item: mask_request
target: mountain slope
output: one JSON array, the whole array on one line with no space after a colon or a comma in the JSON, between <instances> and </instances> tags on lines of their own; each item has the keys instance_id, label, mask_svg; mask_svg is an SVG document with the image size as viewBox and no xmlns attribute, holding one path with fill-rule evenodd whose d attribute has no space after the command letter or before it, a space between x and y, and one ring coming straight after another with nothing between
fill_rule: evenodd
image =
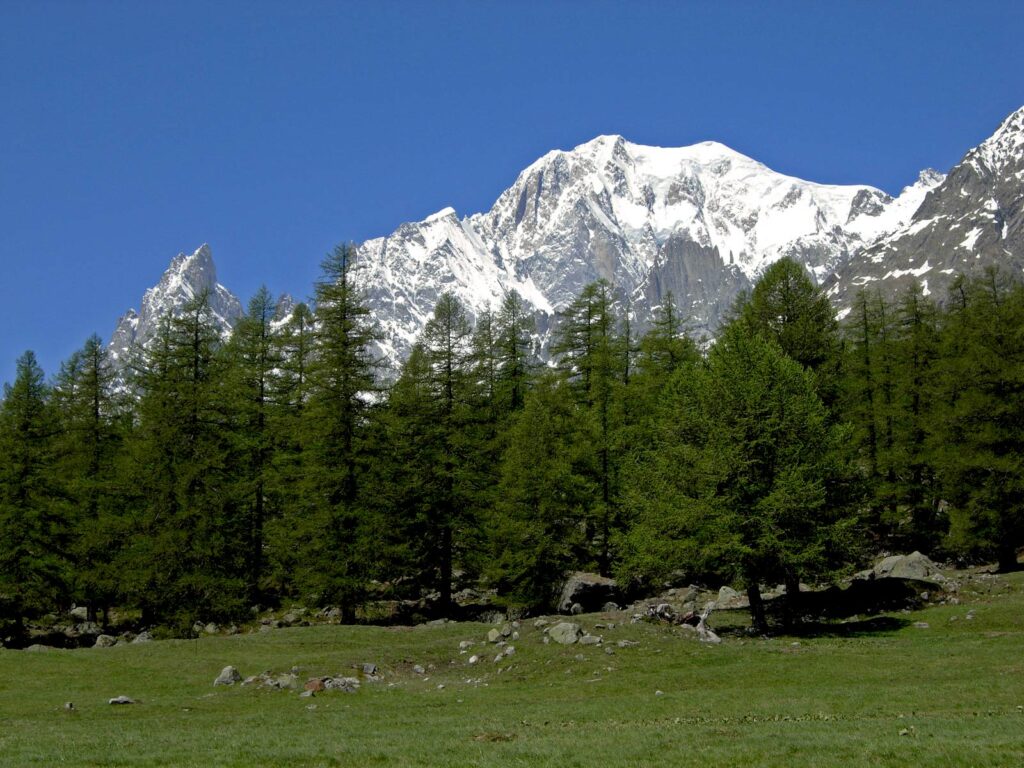
<instances>
[{"instance_id":1,"label":"mountain slope","mask_svg":"<svg viewBox=\"0 0 1024 768\"><path fill-rule=\"evenodd\" d=\"M925 291L942 300L950 282L957 273L975 273L989 266L998 265L1018 275L1024 273L1024 111L1024 106L1005 119L993 135L977 147L970 150L941 183L930 192L908 223L852 256L827 284L827 291L841 314L845 314L859 288L880 289L886 295L892 296L915 279L920 281Z\"/></svg>"},{"instance_id":2,"label":"mountain slope","mask_svg":"<svg viewBox=\"0 0 1024 768\"><path fill-rule=\"evenodd\" d=\"M145 291L139 312L131 308L119 320L108 346L112 363L119 368L125 364L134 345L144 346L156 333L160 319L167 314L175 314L189 301L203 292L207 292L216 325L223 336L228 337L235 322L242 314L241 302L226 288L217 282L216 270L210 248L206 243L190 255L181 252L173 259L157 285Z\"/></svg>"},{"instance_id":3,"label":"mountain slope","mask_svg":"<svg viewBox=\"0 0 1024 768\"><path fill-rule=\"evenodd\" d=\"M515 289L544 317L565 307L587 283L604 277L632 300L640 319L670 291L698 329L714 330L740 290L749 287L767 265L786 255L798 259L820 280L826 277L855 250L906 223L926 192L943 178L937 174L925 175L896 200L873 187L821 185L786 176L714 141L673 149L637 145L617 136L601 136L572 150L550 152L523 171L488 212L460 219L450 207L420 222L404 224L391 235L366 242L360 247L372 306L386 334L385 351L389 358L402 359L429 316L438 295L452 290L473 313L498 304L505 292Z\"/></svg>"}]
</instances>

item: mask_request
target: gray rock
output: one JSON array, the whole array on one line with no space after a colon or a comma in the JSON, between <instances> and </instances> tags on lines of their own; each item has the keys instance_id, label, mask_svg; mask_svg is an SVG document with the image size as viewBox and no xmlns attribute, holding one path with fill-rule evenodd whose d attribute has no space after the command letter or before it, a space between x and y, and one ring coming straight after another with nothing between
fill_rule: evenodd
<instances>
[{"instance_id":1,"label":"gray rock","mask_svg":"<svg viewBox=\"0 0 1024 768\"><path fill-rule=\"evenodd\" d=\"M573 572L567 579L562 589L558 602L558 609L562 612L570 612L578 603L581 612L590 612L599 610L606 602L617 602L621 598L618 586L614 580L593 573L583 572Z\"/></svg>"},{"instance_id":2,"label":"gray rock","mask_svg":"<svg viewBox=\"0 0 1024 768\"><path fill-rule=\"evenodd\" d=\"M229 666L224 667L213 683L215 685L232 685L243 680L238 670L233 666L229 665Z\"/></svg>"},{"instance_id":3,"label":"gray rock","mask_svg":"<svg viewBox=\"0 0 1024 768\"><path fill-rule=\"evenodd\" d=\"M299 697L304 698L310 698L314 697L314 690L308 689L303 691L299 695Z\"/></svg>"},{"instance_id":4,"label":"gray rock","mask_svg":"<svg viewBox=\"0 0 1024 768\"><path fill-rule=\"evenodd\" d=\"M576 643L582 634L582 630L579 624L568 622L561 622L551 627L548 631L548 635L553 641L563 645L570 645Z\"/></svg>"},{"instance_id":5,"label":"gray rock","mask_svg":"<svg viewBox=\"0 0 1024 768\"><path fill-rule=\"evenodd\" d=\"M916 551L908 555L894 555L881 560L872 570L875 579L889 578L936 582L942 582L944 578L936 564L927 557Z\"/></svg>"},{"instance_id":6,"label":"gray rock","mask_svg":"<svg viewBox=\"0 0 1024 768\"><path fill-rule=\"evenodd\" d=\"M88 610L86 606L76 606L69 611L70 616L78 621L86 621L88 618Z\"/></svg>"},{"instance_id":7,"label":"gray rock","mask_svg":"<svg viewBox=\"0 0 1024 768\"><path fill-rule=\"evenodd\" d=\"M502 637L500 630L496 628L493 628L488 631L486 640L491 643L497 643Z\"/></svg>"},{"instance_id":8,"label":"gray rock","mask_svg":"<svg viewBox=\"0 0 1024 768\"><path fill-rule=\"evenodd\" d=\"M602 612L615 612L620 610L620 606L614 602L606 602L602 607Z\"/></svg>"},{"instance_id":9,"label":"gray rock","mask_svg":"<svg viewBox=\"0 0 1024 768\"><path fill-rule=\"evenodd\" d=\"M378 675L378 668L376 664L372 663L365 663L361 665L361 670L364 675L368 677L374 677Z\"/></svg>"},{"instance_id":10,"label":"gray rock","mask_svg":"<svg viewBox=\"0 0 1024 768\"><path fill-rule=\"evenodd\" d=\"M203 630L206 634L211 635L218 634L220 630L218 624L211 622L206 624Z\"/></svg>"},{"instance_id":11,"label":"gray rock","mask_svg":"<svg viewBox=\"0 0 1024 768\"><path fill-rule=\"evenodd\" d=\"M148 631L144 630L137 635L131 642L134 644L150 642L154 640L152 634Z\"/></svg>"},{"instance_id":12,"label":"gray rock","mask_svg":"<svg viewBox=\"0 0 1024 768\"><path fill-rule=\"evenodd\" d=\"M101 648L108 648L117 644L117 638L106 634L101 634L96 639L94 647Z\"/></svg>"},{"instance_id":13,"label":"gray rock","mask_svg":"<svg viewBox=\"0 0 1024 768\"><path fill-rule=\"evenodd\" d=\"M298 676L293 673L284 673L274 678L273 682L277 688L282 689L294 690L300 687Z\"/></svg>"},{"instance_id":14,"label":"gray rock","mask_svg":"<svg viewBox=\"0 0 1024 768\"><path fill-rule=\"evenodd\" d=\"M324 679L324 687L328 690L336 690L349 693L354 693L358 691L360 687L360 682L357 678L351 677L340 677L328 678Z\"/></svg>"},{"instance_id":15,"label":"gray rock","mask_svg":"<svg viewBox=\"0 0 1024 768\"><path fill-rule=\"evenodd\" d=\"M584 634L583 636L579 638L579 643L582 645L600 645L603 641L601 636L597 636L588 634Z\"/></svg>"},{"instance_id":16,"label":"gray rock","mask_svg":"<svg viewBox=\"0 0 1024 768\"><path fill-rule=\"evenodd\" d=\"M425 670L423 666L417 664L412 667L413 673L420 675L425 674Z\"/></svg>"},{"instance_id":17,"label":"gray rock","mask_svg":"<svg viewBox=\"0 0 1024 768\"><path fill-rule=\"evenodd\" d=\"M137 701L127 696L123 695L119 695L108 700L108 705L130 705L137 704Z\"/></svg>"},{"instance_id":18,"label":"gray rock","mask_svg":"<svg viewBox=\"0 0 1024 768\"><path fill-rule=\"evenodd\" d=\"M281 622L285 625L290 626L297 624L301 621L301 616L294 612L288 612L281 618Z\"/></svg>"}]
</instances>

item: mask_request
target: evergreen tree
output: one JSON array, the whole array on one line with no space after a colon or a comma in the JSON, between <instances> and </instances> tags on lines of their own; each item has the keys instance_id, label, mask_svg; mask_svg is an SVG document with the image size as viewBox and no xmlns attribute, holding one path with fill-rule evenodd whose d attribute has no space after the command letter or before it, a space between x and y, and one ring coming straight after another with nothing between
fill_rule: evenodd
<instances>
[{"instance_id":1,"label":"evergreen tree","mask_svg":"<svg viewBox=\"0 0 1024 768\"><path fill-rule=\"evenodd\" d=\"M133 518L131 540L123 556L127 589L135 604L142 609L144 621L190 626L197 619L237 617L245 605L245 558L247 535L244 515L239 512L232 488L232 445L230 427L218 385L223 376L222 361L216 354L220 341L205 293L189 301L178 316L165 318L154 341L141 354L134 381L139 393L136 428L129 446L133 468L131 481Z\"/></svg>"},{"instance_id":2,"label":"evergreen tree","mask_svg":"<svg viewBox=\"0 0 1024 768\"><path fill-rule=\"evenodd\" d=\"M49 392L34 354L29 350L18 359L14 384L4 386L4 397L0 409L0 565L0 618L12 622L15 634L23 632L23 620L56 609L67 593L67 536L65 492L58 484L55 469L54 442L57 424L48 400Z\"/></svg>"},{"instance_id":3,"label":"evergreen tree","mask_svg":"<svg viewBox=\"0 0 1024 768\"><path fill-rule=\"evenodd\" d=\"M266 287L261 287L249 303L247 313L237 322L225 352L227 365L224 395L234 423L231 432L236 465L233 469L235 492L241 513L246 519L245 571L246 591L250 604L261 602L261 583L265 572L264 549L264 531L267 520L275 511L272 501L268 509L269 485L274 484L271 475L274 459L274 443L272 429L274 403L272 397L273 379L282 362L273 329L276 305Z\"/></svg>"},{"instance_id":4,"label":"evergreen tree","mask_svg":"<svg viewBox=\"0 0 1024 768\"><path fill-rule=\"evenodd\" d=\"M308 372L309 396L303 410L302 440L306 463L305 506L309 512L293 522L301 535L302 560L297 579L305 595L323 604L337 603L350 619L356 605L363 599L373 556L372 526L367 526L360 507L359 482L365 469L361 444L364 437L369 399L375 388L375 363L370 349L377 336L359 281L355 247L345 244L337 246L321 264L321 276L316 285L314 341Z\"/></svg>"},{"instance_id":5,"label":"evergreen tree","mask_svg":"<svg viewBox=\"0 0 1024 768\"><path fill-rule=\"evenodd\" d=\"M835 408L838 395L838 368L840 351L837 320L830 301L813 283L802 265L787 256L773 263L761 277L748 298L740 302L738 316L754 331L777 343L783 352L814 374L818 393L827 408Z\"/></svg>"},{"instance_id":6,"label":"evergreen tree","mask_svg":"<svg viewBox=\"0 0 1024 768\"><path fill-rule=\"evenodd\" d=\"M672 400L681 406L663 451L648 468L649 492L632 499L641 507L636 531L630 538L631 562L642 567L660 556L685 556L690 562L669 561L676 567L688 565L699 572L712 572L739 581L747 591L755 630L764 631L767 625L759 584L785 581L789 592L802 579L828 577L842 562L850 544L850 519L843 510L827 507L825 486L833 472L831 443L841 439L839 428L828 429L826 412L815 392L813 376L781 351L777 344L751 332L744 323L733 323L724 331L709 354L707 365L677 374Z\"/></svg>"},{"instance_id":7,"label":"evergreen tree","mask_svg":"<svg viewBox=\"0 0 1024 768\"><path fill-rule=\"evenodd\" d=\"M583 440L592 450L590 470L597 493L589 506L588 539L592 542L598 569L606 576L610 573L613 555L611 541L622 525L618 496L619 470L623 421L623 399L628 357L628 342L620 330L611 285L603 280L587 286L563 313L552 350L575 398L579 412L579 419L585 430Z\"/></svg>"},{"instance_id":8,"label":"evergreen tree","mask_svg":"<svg viewBox=\"0 0 1024 768\"><path fill-rule=\"evenodd\" d=\"M62 366L53 391L53 401L60 423L58 472L64 479L72 510L73 542L71 549L74 567L74 600L86 605L91 619L95 620L97 608L105 613L121 596L115 563L125 531L122 515L123 500L119 484L123 466L120 460L126 426L126 410L114 393L114 375L107 352L98 336L94 335Z\"/></svg>"},{"instance_id":9,"label":"evergreen tree","mask_svg":"<svg viewBox=\"0 0 1024 768\"><path fill-rule=\"evenodd\" d=\"M491 556L485 575L507 603L541 609L551 608L565 574L589 560L589 544L584 535L588 507L596 494L592 478L582 471L586 447L577 430L576 409L564 381L553 373L539 380L526 397L525 407L514 416L509 426L494 509L489 528Z\"/></svg>"},{"instance_id":10,"label":"evergreen tree","mask_svg":"<svg viewBox=\"0 0 1024 768\"><path fill-rule=\"evenodd\" d=\"M1019 426L1024 422L1024 288L999 270L990 270L972 281L956 280L951 291L950 312L943 330L943 385L939 423L944 427L938 434L939 464L951 519L950 546L965 555L995 556L1001 571L1017 569L1017 552L1024 542L1024 440Z\"/></svg>"}]
</instances>

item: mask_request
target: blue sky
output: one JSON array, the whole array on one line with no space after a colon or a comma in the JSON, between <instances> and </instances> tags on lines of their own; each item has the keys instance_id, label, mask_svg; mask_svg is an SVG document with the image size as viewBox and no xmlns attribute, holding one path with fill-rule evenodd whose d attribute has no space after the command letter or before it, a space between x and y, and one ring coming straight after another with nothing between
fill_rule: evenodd
<instances>
[{"instance_id":1,"label":"blue sky","mask_svg":"<svg viewBox=\"0 0 1024 768\"><path fill-rule=\"evenodd\" d=\"M174 254L210 242L221 281L246 301L262 282L273 291L308 297L321 258L336 241L372 238L451 204L462 215L487 209L521 169L551 148L569 148L600 134L618 133L636 142L674 147L714 138L783 172L820 182L873 184L895 194L926 166L946 170L1024 102L1024 4L1013 2L826 3L546 2L125 2L0 0L0 380L11 380L17 355L34 348L48 375L94 331L107 339L119 315L156 282Z\"/></svg>"}]
</instances>

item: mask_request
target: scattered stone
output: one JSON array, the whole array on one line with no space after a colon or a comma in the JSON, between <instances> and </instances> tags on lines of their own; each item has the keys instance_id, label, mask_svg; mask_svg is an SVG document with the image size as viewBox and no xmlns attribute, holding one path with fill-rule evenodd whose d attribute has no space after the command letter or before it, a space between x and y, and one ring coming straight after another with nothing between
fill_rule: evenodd
<instances>
[{"instance_id":1,"label":"scattered stone","mask_svg":"<svg viewBox=\"0 0 1024 768\"><path fill-rule=\"evenodd\" d=\"M437 690L443 690L445 687L445 685L443 684L438 684L437 686Z\"/></svg>"},{"instance_id":2,"label":"scattered stone","mask_svg":"<svg viewBox=\"0 0 1024 768\"><path fill-rule=\"evenodd\" d=\"M583 636L579 638L579 643L582 645L598 645L602 644L603 640L602 636L597 636L588 634L584 634Z\"/></svg>"},{"instance_id":3,"label":"scattered stone","mask_svg":"<svg viewBox=\"0 0 1024 768\"><path fill-rule=\"evenodd\" d=\"M574 657L576 661L585 661L586 657L581 653L582 654L578 654Z\"/></svg>"},{"instance_id":4,"label":"scattered stone","mask_svg":"<svg viewBox=\"0 0 1024 768\"><path fill-rule=\"evenodd\" d=\"M533 623L533 627L540 629L548 626L550 623L548 619L542 617L537 619Z\"/></svg>"},{"instance_id":5,"label":"scattered stone","mask_svg":"<svg viewBox=\"0 0 1024 768\"><path fill-rule=\"evenodd\" d=\"M219 634L219 626L215 623L212 622L205 625L204 632L209 635Z\"/></svg>"},{"instance_id":6,"label":"scattered stone","mask_svg":"<svg viewBox=\"0 0 1024 768\"><path fill-rule=\"evenodd\" d=\"M973 609L969 610L965 616L965 620L971 621L974 620L975 616L975 612Z\"/></svg>"},{"instance_id":7,"label":"scattered stone","mask_svg":"<svg viewBox=\"0 0 1024 768\"><path fill-rule=\"evenodd\" d=\"M243 680L238 670L233 666L229 665L222 669L220 673L213 683L215 685L232 685Z\"/></svg>"},{"instance_id":8,"label":"scattered stone","mask_svg":"<svg viewBox=\"0 0 1024 768\"><path fill-rule=\"evenodd\" d=\"M656 690L655 692L655 696L658 697L664 696L664 692L660 690Z\"/></svg>"},{"instance_id":9,"label":"scattered stone","mask_svg":"<svg viewBox=\"0 0 1024 768\"><path fill-rule=\"evenodd\" d=\"M473 646L474 644L472 641L464 640L459 642L459 650L464 651Z\"/></svg>"},{"instance_id":10,"label":"scattered stone","mask_svg":"<svg viewBox=\"0 0 1024 768\"><path fill-rule=\"evenodd\" d=\"M108 702L109 705L130 705L137 704L137 701L127 696L123 695L119 695L119 696L109 699Z\"/></svg>"},{"instance_id":11,"label":"scattered stone","mask_svg":"<svg viewBox=\"0 0 1024 768\"><path fill-rule=\"evenodd\" d=\"M150 642L154 640L153 635L148 631L144 630L137 635L130 643L135 644L141 643Z\"/></svg>"},{"instance_id":12,"label":"scattered stone","mask_svg":"<svg viewBox=\"0 0 1024 768\"><path fill-rule=\"evenodd\" d=\"M73 702L68 701L70 702L65 702L64 706L63 704L65 710L70 711L74 711L75 707L73 703Z\"/></svg>"},{"instance_id":13,"label":"scattered stone","mask_svg":"<svg viewBox=\"0 0 1024 768\"><path fill-rule=\"evenodd\" d=\"M469 658L468 662L471 666L479 662L479 656L475 655L473 655Z\"/></svg>"},{"instance_id":14,"label":"scattered stone","mask_svg":"<svg viewBox=\"0 0 1024 768\"><path fill-rule=\"evenodd\" d=\"M568 622L560 622L550 628L548 635L552 640L560 644L569 645L576 643L582 634L582 630L579 624Z\"/></svg>"},{"instance_id":15,"label":"scattered stone","mask_svg":"<svg viewBox=\"0 0 1024 768\"><path fill-rule=\"evenodd\" d=\"M516 654L516 650L514 646L508 645L504 650L502 655L506 657Z\"/></svg>"},{"instance_id":16,"label":"scattered stone","mask_svg":"<svg viewBox=\"0 0 1024 768\"><path fill-rule=\"evenodd\" d=\"M70 617L79 621L86 621L88 618L88 610L86 606L76 606L69 611Z\"/></svg>"},{"instance_id":17,"label":"scattered stone","mask_svg":"<svg viewBox=\"0 0 1024 768\"><path fill-rule=\"evenodd\" d=\"M297 675L293 673L285 673L277 676L273 681L276 688L283 689L297 689L299 686L299 681Z\"/></svg>"},{"instance_id":18,"label":"scattered stone","mask_svg":"<svg viewBox=\"0 0 1024 768\"><path fill-rule=\"evenodd\" d=\"M330 690L337 690L348 693L354 693L358 691L360 687L360 682L357 678L351 677L338 677L323 679L325 689Z\"/></svg>"},{"instance_id":19,"label":"scattered stone","mask_svg":"<svg viewBox=\"0 0 1024 768\"><path fill-rule=\"evenodd\" d=\"M496 628L493 628L488 631L487 636L487 641L491 643L497 643L501 639L502 635L500 630Z\"/></svg>"},{"instance_id":20,"label":"scattered stone","mask_svg":"<svg viewBox=\"0 0 1024 768\"><path fill-rule=\"evenodd\" d=\"M572 615L581 615L584 611L583 606L577 602L571 605L569 612Z\"/></svg>"},{"instance_id":21,"label":"scattered stone","mask_svg":"<svg viewBox=\"0 0 1024 768\"><path fill-rule=\"evenodd\" d=\"M513 631L511 638L512 641L518 641L520 638L520 633L517 631Z\"/></svg>"},{"instance_id":22,"label":"scattered stone","mask_svg":"<svg viewBox=\"0 0 1024 768\"><path fill-rule=\"evenodd\" d=\"M117 642L117 638L110 635L100 634L96 639L94 647L101 648L108 648L114 646Z\"/></svg>"},{"instance_id":23,"label":"scattered stone","mask_svg":"<svg viewBox=\"0 0 1024 768\"><path fill-rule=\"evenodd\" d=\"M605 650L605 654L610 656L615 654L615 650L611 647L605 647L604 652Z\"/></svg>"},{"instance_id":24,"label":"scattered stone","mask_svg":"<svg viewBox=\"0 0 1024 768\"><path fill-rule=\"evenodd\" d=\"M294 612L288 612L281 618L281 622L285 625L290 626L297 624L301 621L301 616Z\"/></svg>"},{"instance_id":25,"label":"scattered stone","mask_svg":"<svg viewBox=\"0 0 1024 768\"><path fill-rule=\"evenodd\" d=\"M376 677L378 674L378 668L376 664L372 663L365 663L361 665L361 669L363 674L368 677Z\"/></svg>"},{"instance_id":26,"label":"scattered stone","mask_svg":"<svg viewBox=\"0 0 1024 768\"><path fill-rule=\"evenodd\" d=\"M500 654L497 654L493 661L495 662L493 663L498 663L502 661L504 659L504 655L502 653L498 653Z\"/></svg>"},{"instance_id":27,"label":"scattered stone","mask_svg":"<svg viewBox=\"0 0 1024 768\"><path fill-rule=\"evenodd\" d=\"M616 645L620 648L634 647L640 644L636 641L625 639L617 641Z\"/></svg>"},{"instance_id":28,"label":"scattered stone","mask_svg":"<svg viewBox=\"0 0 1024 768\"><path fill-rule=\"evenodd\" d=\"M502 625L500 630L500 634L502 638L507 638L511 636L513 632L513 628L510 623L506 623Z\"/></svg>"}]
</instances>

